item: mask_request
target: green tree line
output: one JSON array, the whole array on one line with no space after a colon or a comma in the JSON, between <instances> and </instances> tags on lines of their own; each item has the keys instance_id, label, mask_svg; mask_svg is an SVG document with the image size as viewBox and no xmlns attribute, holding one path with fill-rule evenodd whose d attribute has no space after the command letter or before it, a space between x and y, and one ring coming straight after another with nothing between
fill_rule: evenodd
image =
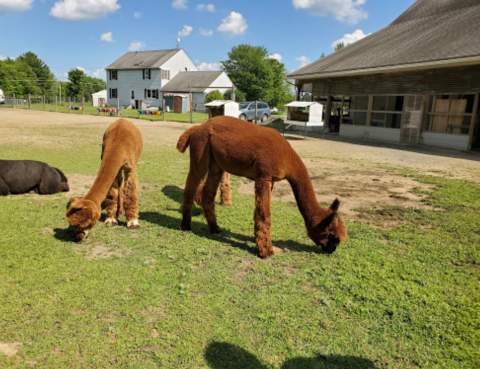
<instances>
[{"instance_id":1,"label":"green tree line","mask_svg":"<svg viewBox=\"0 0 480 369\"><path fill-rule=\"evenodd\" d=\"M49 98L60 95L65 96L76 97L80 99L84 96L86 100L91 100L91 94L101 90L105 89L105 82L100 79L87 76L83 71L76 69L69 70L69 82L62 82L57 80L45 62L40 59L37 55L31 52L28 52L15 59L8 58L5 60L0 60L0 87L7 96L14 94L20 98L24 98L29 95L44 95Z\"/></svg>"}]
</instances>

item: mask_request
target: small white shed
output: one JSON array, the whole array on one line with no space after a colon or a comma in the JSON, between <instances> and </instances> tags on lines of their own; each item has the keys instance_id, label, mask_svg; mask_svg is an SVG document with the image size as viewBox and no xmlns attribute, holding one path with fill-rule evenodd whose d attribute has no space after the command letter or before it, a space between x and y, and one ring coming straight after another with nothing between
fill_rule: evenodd
<instances>
[{"instance_id":1,"label":"small white shed","mask_svg":"<svg viewBox=\"0 0 480 369\"><path fill-rule=\"evenodd\" d=\"M95 107L104 107L107 101L107 91L106 89L97 92L91 95L92 97L92 106Z\"/></svg>"},{"instance_id":2,"label":"small white shed","mask_svg":"<svg viewBox=\"0 0 480 369\"><path fill-rule=\"evenodd\" d=\"M228 116L232 117L239 118L239 103L233 101L225 100L216 100L209 103L205 104L205 106L208 110L209 118L212 118L216 116Z\"/></svg>"},{"instance_id":3,"label":"small white shed","mask_svg":"<svg viewBox=\"0 0 480 369\"><path fill-rule=\"evenodd\" d=\"M292 126L299 126L304 127L304 136L306 137L307 130L314 131L323 131L324 127L323 110L323 105L316 102L296 101L285 105L287 108L287 118L283 121L287 129Z\"/></svg>"}]
</instances>

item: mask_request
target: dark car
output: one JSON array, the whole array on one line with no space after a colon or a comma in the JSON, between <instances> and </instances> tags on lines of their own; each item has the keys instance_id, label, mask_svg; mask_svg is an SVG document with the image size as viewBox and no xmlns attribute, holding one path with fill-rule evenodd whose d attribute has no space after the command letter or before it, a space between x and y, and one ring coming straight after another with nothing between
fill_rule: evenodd
<instances>
[{"instance_id":1,"label":"dark car","mask_svg":"<svg viewBox=\"0 0 480 369\"><path fill-rule=\"evenodd\" d=\"M239 112L240 110L239 119L251 121L255 119L255 102L240 102ZM263 102L257 101L257 119L261 122L266 122L271 115L271 111L267 103Z\"/></svg>"}]
</instances>

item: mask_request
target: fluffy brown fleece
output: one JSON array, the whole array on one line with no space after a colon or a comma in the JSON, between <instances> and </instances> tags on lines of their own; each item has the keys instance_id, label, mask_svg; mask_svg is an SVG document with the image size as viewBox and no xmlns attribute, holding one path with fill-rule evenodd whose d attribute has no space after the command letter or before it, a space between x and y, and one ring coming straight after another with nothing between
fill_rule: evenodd
<instances>
[{"instance_id":1,"label":"fluffy brown fleece","mask_svg":"<svg viewBox=\"0 0 480 369\"><path fill-rule=\"evenodd\" d=\"M227 206L231 206L232 204L231 198L230 179L230 173L224 172L221 179L220 184L220 205ZM199 186L195 195L195 201L199 206L203 206L201 204L202 193L206 180L206 176Z\"/></svg>"},{"instance_id":2,"label":"fluffy brown fleece","mask_svg":"<svg viewBox=\"0 0 480 369\"><path fill-rule=\"evenodd\" d=\"M346 240L347 232L337 212L341 202L336 198L329 209L323 209L316 200L312 184L305 165L287 141L276 130L255 125L235 118L222 116L213 118L201 125L190 128L181 135L176 148L182 153L190 146L190 168L186 183L182 207L182 218L181 229L187 231L191 230L191 212L194 199L199 184L208 173L202 193L202 207L211 233L219 233L215 212L215 196L224 171L255 181L255 210L254 215L256 244L261 258L266 258L274 253L270 234L271 222L271 193L274 182L285 179L290 183L300 211L304 219L309 237L326 252L333 253L340 242Z\"/></svg>"},{"instance_id":3,"label":"fluffy brown fleece","mask_svg":"<svg viewBox=\"0 0 480 369\"><path fill-rule=\"evenodd\" d=\"M78 240L84 239L100 218L102 201L106 198L107 206L107 218L104 224L111 225L118 225L118 216L124 212L126 216L128 229L134 229L139 228L138 217L137 190L138 186L137 171L137 163L143 147L143 142L141 134L137 127L126 119L119 119L109 126L104 135L102 149L102 162L97 176L92 187L85 197L81 198L77 197L71 198L66 216L69 223L76 231Z\"/></svg>"}]
</instances>

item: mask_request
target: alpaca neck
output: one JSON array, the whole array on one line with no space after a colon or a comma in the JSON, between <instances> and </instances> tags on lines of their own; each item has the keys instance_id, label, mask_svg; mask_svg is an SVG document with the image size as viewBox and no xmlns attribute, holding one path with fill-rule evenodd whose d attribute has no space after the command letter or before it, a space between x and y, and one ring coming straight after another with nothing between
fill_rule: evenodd
<instances>
[{"instance_id":1,"label":"alpaca neck","mask_svg":"<svg viewBox=\"0 0 480 369\"><path fill-rule=\"evenodd\" d=\"M118 173L121 168L121 163L114 160L113 162L109 160L104 156L97 176L91 188L87 194L84 198L92 201L100 206L103 200L104 200Z\"/></svg>"},{"instance_id":2,"label":"alpaca neck","mask_svg":"<svg viewBox=\"0 0 480 369\"><path fill-rule=\"evenodd\" d=\"M293 167L294 169L290 176L286 177L291 186L299 209L305 221L306 227L309 229L323 220L329 213L319 205L316 199L315 193L309 176L305 166L299 157L298 162L296 161Z\"/></svg>"}]
</instances>

